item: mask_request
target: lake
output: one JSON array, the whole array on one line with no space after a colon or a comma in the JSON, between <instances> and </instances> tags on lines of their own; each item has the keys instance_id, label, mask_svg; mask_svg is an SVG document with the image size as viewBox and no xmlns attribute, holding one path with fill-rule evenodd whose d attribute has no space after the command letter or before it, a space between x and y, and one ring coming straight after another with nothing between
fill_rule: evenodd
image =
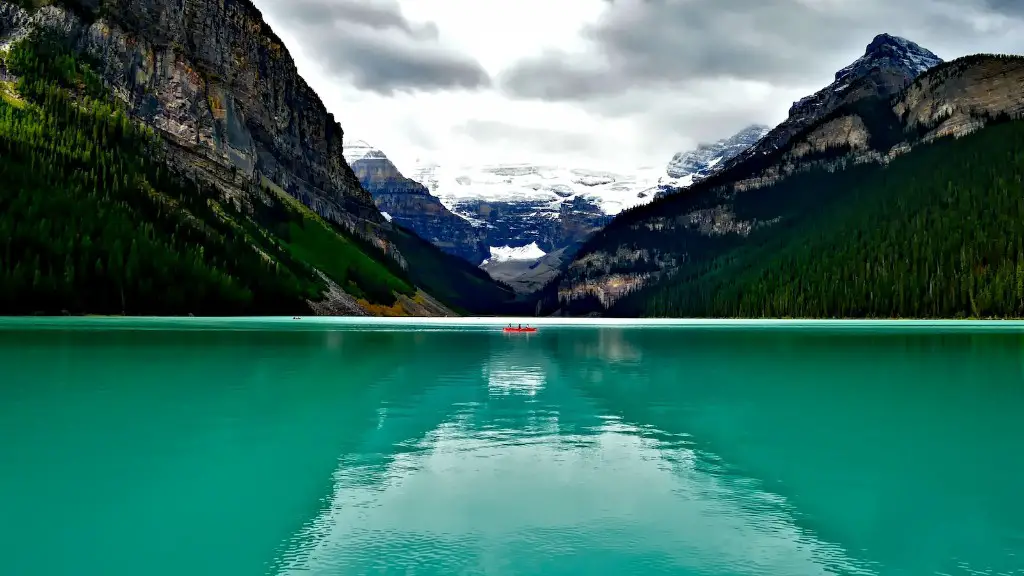
<instances>
[{"instance_id":1,"label":"lake","mask_svg":"<svg viewBox=\"0 0 1024 576\"><path fill-rule=\"evenodd\" d=\"M537 334L502 334L499 320L386 322L379 320L0 319L0 573L14 576L87 575L278 574L755 575L1023 575L1024 566L1024 327L1012 324L952 323L748 323L543 325Z\"/></svg>"}]
</instances>

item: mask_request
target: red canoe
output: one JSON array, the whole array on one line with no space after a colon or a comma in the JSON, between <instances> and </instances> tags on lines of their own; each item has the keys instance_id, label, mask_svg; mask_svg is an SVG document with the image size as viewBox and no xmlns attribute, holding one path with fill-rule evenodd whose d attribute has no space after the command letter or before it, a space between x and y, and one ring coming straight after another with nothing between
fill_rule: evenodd
<instances>
[{"instance_id":1,"label":"red canoe","mask_svg":"<svg viewBox=\"0 0 1024 576\"><path fill-rule=\"evenodd\" d=\"M503 327L504 332L536 332L537 328L533 327L521 328L507 327Z\"/></svg>"}]
</instances>

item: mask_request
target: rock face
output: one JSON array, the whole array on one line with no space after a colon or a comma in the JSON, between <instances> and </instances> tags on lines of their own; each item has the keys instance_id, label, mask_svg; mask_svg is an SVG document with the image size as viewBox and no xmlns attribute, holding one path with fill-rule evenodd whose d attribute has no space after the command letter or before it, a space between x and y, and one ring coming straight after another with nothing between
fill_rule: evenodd
<instances>
[{"instance_id":1,"label":"rock face","mask_svg":"<svg viewBox=\"0 0 1024 576\"><path fill-rule=\"evenodd\" d=\"M986 116L1005 114L1011 117L1020 117L1024 111L1024 58L1001 58L969 57L952 62L931 74L921 77L910 86L894 106L894 110L904 121L908 128L926 130L925 142L939 137L963 135L982 126Z\"/></svg>"},{"instance_id":2,"label":"rock face","mask_svg":"<svg viewBox=\"0 0 1024 576\"><path fill-rule=\"evenodd\" d=\"M730 137L711 144L700 144L696 150L676 153L667 165L666 173L670 178L679 179L689 179L689 184L698 182L719 171L726 162L755 144L771 130L769 126L757 125L752 125Z\"/></svg>"},{"instance_id":3,"label":"rock face","mask_svg":"<svg viewBox=\"0 0 1024 576\"><path fill-rule=\"evenodd\" d=\"M485 242L486 227L472 222L453 213L446 207L421 184L405 177L383 152L375 149L362 140L346 144L345 156L364 189L370 193L378 209L394 221L403 226L447 252L479 265L490 253Z\"/></svg>"},{"instance_id":4,"label":"rock face","mask_svg":"<svg viewBox=\"0 0 1024 576\"><path fill-rule=\"evenodd\" d=\"M180 170L218 188L223 195L246 205L258 196L262 186L279 187L322 215L386 246L377 228L386 223L343 157L343 131L315 93L299 75L287 49L263 20L261 14L248 0L64 0L74 11L47 5L31 15L29 26L59 33L100 63L99 69L115 94L126 102L133 115L154 127L166 138L172 163ZM1 14L5 31L20 27L8 14ZM73 13L87 15L84 21Z\"/></svg>"},{"instance_id":5,"label":"rock face","mask_svg":"<svg viewBox=\"0 0 1024 576\"><path fill-rule=\"evenodd\" d=\"M923 72L941 63L941 59L933 53L911 41L887 34L880 34L874 38L866 48L864 55L835 74L835 80L829 85L812 95L805 97L792 105L787 119L769 132L756 144L722 164L721 170L726 170L759 155L764 155L787 144L790 139L842 106L872 96L886 97L896 94Z\"/></svg>"}]
</instances>

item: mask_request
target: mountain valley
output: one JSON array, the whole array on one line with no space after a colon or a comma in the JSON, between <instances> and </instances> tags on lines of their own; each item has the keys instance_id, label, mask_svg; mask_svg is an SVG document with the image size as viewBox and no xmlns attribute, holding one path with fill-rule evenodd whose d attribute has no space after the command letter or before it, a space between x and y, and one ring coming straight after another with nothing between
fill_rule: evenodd
<instances>
[{"instance_id":1,"label":"mountain valley","mask_svg":"<svg viewBox=\"0 0 1024 576\"><path fill-rule=\"evenodd\" d=\"M717 172L717 167L756 142L769 128L755 125L719 142L701 145L694 151L677 153L664 168L640 168L627 175L587 169L525 164L450 167L427 162L416 164L404 176L383 152L360 140L346 143L346 158L365 189L371 193L379 210L447 252L481 266L496 279L509 284L520 293L531 293L553 278L581 244L623 210L639 206L661 196L685 188ZM491 255L534 245L528 256L494 259Z\"/></svg>"},{"instance_id":2,"label":"mountain valley","mask_svg":"<svg viewBox=\"0 0 1024 576\"><path fill-rule=\"evenodd\" d=\"M0 194L0 314L277 315L494 315L784 317L1024 317L1024 172L1024 57L982 54L945 61L913 41L881 33L829 85L793 104L785 121L774 127L752 124L731 137L675 154L668 162L621 173L552 163L467 165L421 162L399 168L378 148L348 137L301 75L282 43L249 0L0 0L0 172L8 184Z\"/></svg>"}]
</instances>

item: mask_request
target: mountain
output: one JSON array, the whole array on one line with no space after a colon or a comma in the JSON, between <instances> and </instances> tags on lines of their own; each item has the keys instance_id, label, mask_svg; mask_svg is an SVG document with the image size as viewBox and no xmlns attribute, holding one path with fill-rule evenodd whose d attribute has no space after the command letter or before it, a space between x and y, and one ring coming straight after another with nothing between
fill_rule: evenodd
<instances>
[{"instance_id":1,"label":"mountain","mask_svg":"<svg viewBox=\"0 0 1024 576\"><path fill-rule=\"evenodd\" d=\"M428 162L417 163L405 177L383 152L360 139L345 143L345 156L364 188L370 192L382 213L444 250L482 267L493 277L525 294L536 290L553 277L578 247L622 210L649 202L656 196L689 185L715 172L715 165L748 147L767 131L766 127L752 126L731 137L692 152L677 154L667 171L644 167L625 175L606 171L531 164L512 164L448 167ZM519 251L531 246L526 258L492 258L492 254Z\"/></svg>"},{"instance_id":2,"label":"mountain","mask_svg":"<svg viewBox=\"0 0 1024 576\"><path fill-rule=\"evenodd\" d=\"M640 169L630 174L621 174L605 171L523 163L477 166L447 166L423 162L410 171L410 178L422 183L453 213L472 223L485 233L483 242L491 253L536 245L533 255L542 257L532 263L539 265L523 271L523 260L489 262L486 268L493 277L508 283L521 292L531 292L550 279L560 265L572 255L581 243L606 224L621 210L648 202L670 180L662 171L652 168Z\"/></svg>"},{"instance_id":3,"label":"mountain","mask_svg":"<svg viewBox=\"0 0 1024 576\"><path fill-rule=\"evenodd\" d=\"M386 218L391 219L429 241L446 252L460 257L471 263L480 263L489 253L485 240L486 234L484 225L454 214L422 184L405 177L383 152L372 147L364 141L358 140L345 144L345 157L364 189L370 193L376 205Z\"/></svg>"},{"instance_id":4,"label":"mountain","mask_svg":"<svg viewBox=\"0 0 1024 576\"><path fill-rule=\"evenodd\" d=\"M679 181L680 187L688 186L700 181L718 172L725 163L754 145L771 131L771 127L760 125L752 125L730 137L711 144L700 144L696 150L676 153L666 167L666 174L671 178Z\"/></svg>"},{"instance_id":5,"label":"mountain","mask_svg":"<svg viewBox=\"0 0 1024 576\"><path fill-rule=\"evenodd\" d=\"M894 95L920 74L943 62L940 58L930 51L909 40L883 33L878 35L868 44L863 55L848 66L837 72L832 83L813 94L803 98L791 106L787 119L770 131L756 144L722 164L721 170L727 169L760 155L764 155L784 145L794 136L842 106L869 97L885 98Z\"/></svg>"},{"instance_id":6,"label":"mountain","mask_svg":"<svg viewBox=\"0 0 1024 576\"><path fill-rule=\"evenodd\" d=\"M0 230L6 243L0 266L0 301L3 313L254 314L327 314L448 315L453 311L420 288L438 273L449 273L448 283L479 282L478 273L454 267L431 245L413 262L399 248L408 234L385 219L344 158L342 129L297 72L287 50L248 0L24 0L0 2L0 171L8 184L0 193ZM494 298L507 299L511 291L492 282Z\"/></svg>"},{"instance_id":7,"label":"mountain","mask_svg":"<svg viewBox=\"0 0 1024 576\"><path fill-rule=\"evenodd\" d=\"M1024 97L1018 87L1024 83L1024 57L979 55L920 69L935 62L921 55L931 54L904 40L882 35L869 46L866 56L836 75L839 83L801 102L788 120L725 168L686 190L625 212L589 240L540 295L539 313L667 316L884 317L1024 316L1018 280L1024 267L1024 232L1017 223L1024 215L1018 192L1024 158Z\"/></svg>"}]
</instances>

